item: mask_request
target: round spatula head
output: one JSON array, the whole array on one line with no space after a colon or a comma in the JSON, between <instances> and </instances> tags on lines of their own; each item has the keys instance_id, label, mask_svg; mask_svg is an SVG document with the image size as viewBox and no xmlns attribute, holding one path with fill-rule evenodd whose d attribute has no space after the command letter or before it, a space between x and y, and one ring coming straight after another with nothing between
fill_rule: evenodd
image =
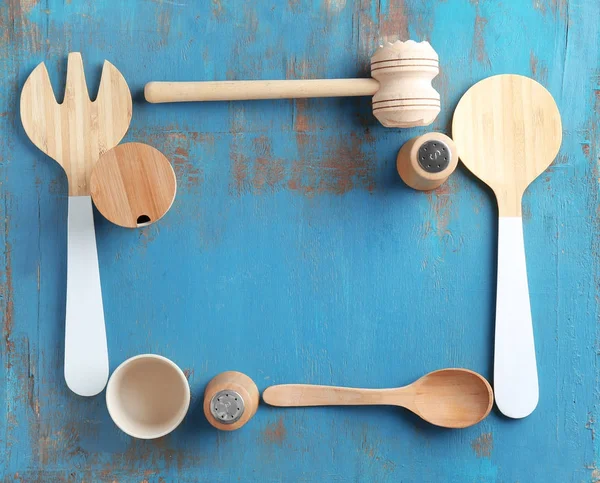
<instances>
[{"instance_id":1,"label":"round spatula head","mask_svg":"<svg viewBox=\"0 0 600 483\"><path fill-rule=\"evenodd\" d=\"M126 143L117 146L103 154L94 167L90 178L91 195L98 210L110 221L118 225L129 228L141 227L159 220L170 208L174 200L176 192L176 179L174 171L167 158L159 151L151 146L141 143Z\"/></svg>"},{"instance_id":2,"label":"round spatula head","mask_svg":"<svg viewBox=\"0 0 600 483\"><path fill-rule=\"evenodd\" d=\"M521 198L527 186L549 166L555 158L561 145L562 129L560 114L552 96L541 84L527 77L512 74L489 77L472 86L462 97L454 113L452 125L452 134L461 160L472 173L492 188L497 197L500 216L521 216Z\"/></svg>"}]
</instances>

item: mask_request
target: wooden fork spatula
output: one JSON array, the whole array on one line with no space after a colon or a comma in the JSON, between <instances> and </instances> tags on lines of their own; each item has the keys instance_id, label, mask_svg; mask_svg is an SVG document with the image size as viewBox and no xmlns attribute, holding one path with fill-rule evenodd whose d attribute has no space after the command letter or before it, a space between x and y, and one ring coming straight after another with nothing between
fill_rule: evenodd
<instances>
[{"instance_id":1,"label":"wooden fork spatula","mask_svg":"<svg viewBox=\"0 0 600 483\"><path fill-rule=\"evenodd\" d=\"M499 213L497 290L494 368L494 390L498 407L507 417L520 418L527 416L535 409L539 396L537 371L524 246L521 203L522 197L529 184L550 165L558 153L561 144L562 130L560 114L552 96L543 86L532 79L518 75L498 75L482 80L470 88L460 100L453 117L452 132L460 159L471 172L489 186L496 195Z\"/></svg>"},{"instance_id":2,"label":"wooden fork spatula","mask_svg":"<svg viewBox=\"0 0 600 483\"><path fill-rule=\"evenodd\" d=\"M65 379L69 388L78 395L91 396L100 393L107 383L109 365L92 206L89 183L93 166L101 154L117 145L128 129L132 114L132 99L127 83L119 71L106 60L104 64L98 94L95 101L90 101L80 53L69 53L65 94L62 104L57 104L45 65L41 63L36 67L25 82L21 95L20 113L23 126L29 138L39 149L58 162L66 172L69 186L65 353Z\"/></svg>"}]
</instances>

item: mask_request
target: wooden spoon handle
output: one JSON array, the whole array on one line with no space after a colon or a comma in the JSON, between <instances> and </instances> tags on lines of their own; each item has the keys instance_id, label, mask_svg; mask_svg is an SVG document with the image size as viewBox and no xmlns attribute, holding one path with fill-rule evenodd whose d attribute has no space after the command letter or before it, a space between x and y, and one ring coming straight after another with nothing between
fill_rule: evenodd
<instances>
[{"instance_id":1,"label":"wooden spoon handle","mask_svg":"<svg viewBox=\"0 0 600 483\"><path fill-rule=\"evenodd\" d=\"M92 206L91 198L87 196L70 196L68 218L67 288L65 342L65 379L68 387L77 394L83 396L92 396L101 392L107 383L109 369L107 343L101 289Z\"/></svg>"},{"instance_id":2,"label":"wooden spoon handle","mask_svg":"<svg viewBox=\"0 0 600 483\"><path fill-rule=\"evenodd\" d=\"M527 277L522 221L522 217L499 217L497 292L495 338L494 375L494 388L497 406L504 415L514 418L521 418L529 415L537 405L539 397L538 381L533 331Z\"/></svg>"},{"instance_id":3,"label":"wooden spoon handle","mask_svg":"<svg viewBox=\"0 0 600 483\"><path fill-rule=\"evenodd\" d=\"M199 82L151 82L146 84L144 92L147 101L153 103L178 102L242 100L331 97L373 96L379 88L379 82L371 77L363 79L292 80L237 81Z\"/></svg>"},{"instance_id":4,"label":"wooden spoon handle","mask_svg":"<svg viewBox=\"0 0 600 483\"><path fill-rule=\"evenodd\" d=\"M399 401L404 393L404 388L390 389L365 389L315 385L299 384L287 384L268 387L263 394L263 400L268 404L273 406L288 407L313 406L352 405L401 405Z\"/></svg>"}]
</instances>

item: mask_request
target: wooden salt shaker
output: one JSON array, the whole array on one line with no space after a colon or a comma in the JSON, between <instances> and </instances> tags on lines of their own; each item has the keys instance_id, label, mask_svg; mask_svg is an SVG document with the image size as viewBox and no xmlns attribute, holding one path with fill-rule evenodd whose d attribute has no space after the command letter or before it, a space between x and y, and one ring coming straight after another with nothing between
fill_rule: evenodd
<instances>
[{"instance_id":1,"label":"wooden salt shaker","mask_svg":"<svg viewBox=\"0 0 600 483\"><path fill-rule=\"evenodd\" d=\"M232 431L240 428L244 425L253 417L257 410L259 402L259 390L251 378L242 373L234 371L228 371L219 374L210 381L205 390L203 409L206 417L210 424L219 430Z\"/></svg>"}]
</instances>

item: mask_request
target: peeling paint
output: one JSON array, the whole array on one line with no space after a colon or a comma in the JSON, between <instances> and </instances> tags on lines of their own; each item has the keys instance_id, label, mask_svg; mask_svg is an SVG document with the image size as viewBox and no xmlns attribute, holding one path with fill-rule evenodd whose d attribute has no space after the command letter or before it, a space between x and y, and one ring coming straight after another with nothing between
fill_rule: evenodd
<instances>
[{"instance_id":1,"label":"peeling paint","mask_svg":"<svg viewBox=\"0 0 600 483\"><path fill-rule=\"evenodd\" d=\"M454 209L452 202L459 188L452 177L436 189L426 193L427 199L431 210L427 217L427 225L428 229L424 230L426 235L433 232L435 235L441 238L447 235L449 231L449 226Z\"/></svg>"},{"instance_id":2,"label":"peeling paint","mask_svg":"<svg viewBox=\"0 0 600 483\"><path fill-rule=\"evenodd\" d=\"M42 48L42 34L38 24L31 22L27 15L39 4L39 0L9 0L7 8L0 8L0 29L2 32L2 39L4 43L10 43L14 45L19 45L19 48L26 52L33 54L39 53Z\"/></svg>"},{"instance_id":3,"label":"peeling paint","mask_svg":"<svg viewBox=\"0 0 600 483\"><path fill-rule=\"evenodd\" d=\"M325 150L325 157L320 163L313 160L309 149L311 140L305 135L298 133L297 138L299 145L300 159L294 162L291 169L291 176L288 181L288 188L310 196L319 193L332 193L342 195L353 189L365 189L370 192L374 191L376 187L375 176L376 163L370 155L363 153L363 140L353 133L350 134L350 139L336 137L331 140ZM366 137L367 143L369 138L368 132Z\"/></svg>"},{"instance_id":4,"label":"peeling paint","mask_svg":"<svg viewBox=\"0 0 600 483\"><path fill-rule=\"evenodd\" d=\"M405 40L409 40L408 21L409 17L405 0L400 0L389 2L377 2L378 10L378 16L380 41L394 41L398 39ZM387 5L387 10L381 10L381 5Z\"/></svg>"},{"instance_id":5,"label":"peeling paint","mask_svg":"<svg viewBox=\"0 0 600 483\"><path fill-rule=\"evenodd\" d=\"M287 431L284 425L282 416L280 417L276 423L268 424L263 433L263 438L264 442L268 443L277 444L281 445L287 435Z\"/></svg>"},{"instance_id":6,"label":"peeling paint","mask_svg":"<svg viewBox=\"0 0 600 483\"><path fill-rule=\"evenodd\" d=\"M331 139L324 151L324 155L319 159L313 159L312 145L313 139L311 135L299 130L296 135L299 157L290 164L273 155L270 139L263 135L253 140L251 153L245 154L240 146L234 144L230 153L232 181L230 186L231 192L239 195L249 191L255 194L278 191L286 188L307 195L314 195L318 193L331 193L341 195L355 189L364 189L370 192L375 191L375 162L371 155L363 152L363 140L353 132L348 137L336 137ZM309 122L301 119L299 129L305 128L301 123Z\"/></svg>"},{"instance_id":7,"label":"peeling paint","mask_svg":"<svg viewBox=\"0 0 600 483\"><path fill-rule=\"evenodd\" d=\"M173 2L161 0L153 0L156 4L156 30L161 40L159 44L161 46L166 46L167 44L171 26L171 20L173 12Z\"/></svg>"},{"instance_id":8,"label":"peeling paint","mask_svg":"<svg viewBox=\"0 0 600 483\"><path fill-rule=\"evenodd\" d=\"M217 19L221 19L223 14L223 8L221 0L212 0L212 12L213 14Z\"/></svg>"},{"instance_id":9,"label":"peeling paint","mask_svg":"<svg viewBox=\"0 0 600 483\"><path fill-rule=\"evenodd\" d=\"M564 20L567 18L568 8L568 0L533 0L533 4L534 8L544 14L549 12L556 18L558 17Z\"/></svg>"},{"instance_id":10,"label":"peeling paint","mask_svg":"<svg viewBox=\"0 0 600 483\"><path fill-rule=\"evenodd\" d=\"M324 4L327 11L331 13L337 13L344 9L346 5L346 0L324 0Z\"/></svg>"},{"instance_id":11,"label":"peeling paint","mask_svg":"<svg viewBox=\"0 0 600 483\"><path fill-rule=\"evenodd\" d=\"M9 241L10 229L10 218L4 219L4 271L0 288L3 318L2 327L2 332L4 344L5 360L5 366L7 370L10 370L12 364L11 359L11 355L14 349L14 343L12 340L12 333L14 325L14 295L12 265L12 247ZM4 200L5 208L5 212L9 213L8 195L5 195Z\"/></svg>"},{"instance_id":12,"label":"peeling paint","mask_svg":"<svg viewBox=\"0 0 600 483\"><path fill-rule=\"evenodd\" d=\"M548 69L546 65L540 63L535 55L532 50L530 54L530 67L531 73L533 78L539 81L540 83L545 84L547 83Z\"/></svg>"},{"instance_id":13,"label":"peeling paint","mask_svg":"<svg viewBox=\"0 0 600 483\"><path fill-rule=\"evenodd\" d=\"M471 2L475 4L476 11L474 23L474 31L473 44L471 52L471 59L476 59L481 64L488 66L490 66L490 61L486 49L484 34L488 19L480 15L480 4L479 0L471 0Z\"/></svg>"},{"instance_id":14,"label":"peeling paint","mask_svg":"<svg viewBox=\"0 0 600 483\"><path fill-rule=\"evenodd\" d=\"M371 439L369 436L368 430L364 427L362 434L361 450L365 456L374 462L380 464L383 470L386 474L393 473L396 468L396 464L392 460L381 455L379 444Z\"/></svg>"},{"instance_id":15,"label":"peeling paint","mask_svg":"<svg viewBox=\"0 0 600 483\"><path fill-rule=\"evenodd\" d=\"M202 160L196 159L189 154L195 147L196 143L204 144L209 146L214 144L214 136L211 134L200 133L191 131L180 131L174 126L167 126L164 131L154 132L138 131L134 132L135 139L141 142L145 142L155 147L165 155L172 164L176 176L178 189L186 189L194 192L203 182L204 178L204 174L202 170Z\"/></svg>"},{"instance_id":16,"label":"peeling paint","mask_svg":"<svg viewBox=\"0 0 600 483\"><path fill-rule=\"evenodd\" d=\"M361 57L366 59L365 67L370 64L370 57L377 46L386 41L405 40L409 40L409 33L408 24L409 14L404 0L400 0L388 2L382 2L379 0L360 0L355 3L354 16L358 21L358 46Z\"/></svg>"},{"instance_id":17,"label":"peeling paint","mask_svg":"<svg viewBox=\"0 0 600 483\"><path fill-rule=\"evenodd\" d=\"M484 433L477 437L471 442L471 446L478 458L490 458L493 448L493 438L491 433Z\"/></svg>"}]
</instances>

